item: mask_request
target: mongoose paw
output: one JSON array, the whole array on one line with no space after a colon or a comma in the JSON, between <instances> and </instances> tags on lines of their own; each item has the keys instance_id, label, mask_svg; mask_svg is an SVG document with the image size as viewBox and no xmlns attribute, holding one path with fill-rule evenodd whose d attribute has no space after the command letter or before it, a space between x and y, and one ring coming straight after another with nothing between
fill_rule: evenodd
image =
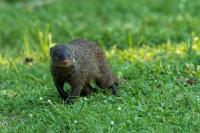
<instances>
[{"instance_id":1,"label":"mongoose paw","mask_svg":"<svg viewBox=\"0 0 200 133\"><path fill-rule=\"evenodd\" d=\"M76 101L77 96L70 96L64 101L67 103L74 103L75 99Z\"/></svg>"}]
</instances>

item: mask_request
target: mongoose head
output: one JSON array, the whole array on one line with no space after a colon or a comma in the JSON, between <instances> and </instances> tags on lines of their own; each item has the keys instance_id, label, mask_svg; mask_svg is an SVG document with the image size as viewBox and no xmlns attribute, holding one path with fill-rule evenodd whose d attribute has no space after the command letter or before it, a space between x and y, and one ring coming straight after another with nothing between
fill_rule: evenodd
<instances>
[{"instance_id":1,"label":"mongoose head","mask_svg":"<svg viewBox=\"0 0 200 133\"><path fill-rule=\"evenodd\" d=\"M73 57L73 53L68 49L67 45L55 45L55 46L50 48L50 52L51 62L54 66L61 67L70 67L74 65Z\"/></svg>"}]
</instances>

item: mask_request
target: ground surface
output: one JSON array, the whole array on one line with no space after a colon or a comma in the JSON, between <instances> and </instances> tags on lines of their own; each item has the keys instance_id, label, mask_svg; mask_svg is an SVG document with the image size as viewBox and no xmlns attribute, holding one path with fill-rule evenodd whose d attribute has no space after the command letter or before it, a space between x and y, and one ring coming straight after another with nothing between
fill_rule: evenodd
<instances>
[{"instance_id":1,"label":"ground surface","mask_svg":"<svg viewBox=\"0 0 200 133\"><path fill-rule=\"evenodd\" d=\"M156 0L147 1L143 0L117 0L113 1L109 0L103 0L99 1L91 0L86 1L62 0L48 1L9 0L0 2L0 109L0 132L67 132L117 132L121 133L126 132L200 132L200 84L199 80L200 74L200 14L198 13L200 6L200 0L170 0L168 1ZM104 93L100 91L87 98L81 97L73 105L65 105L57 93L52 81L49 68L49 51L50 44L57 42L66 42L76 38L83 38L96 41L104 50L109 63L113 71L118 77L127 80L119 86L119 97L112 96L110 92ZM24 63L26 57L31 57L34 61L30 63Z\"/></svg>"}]
</instances>

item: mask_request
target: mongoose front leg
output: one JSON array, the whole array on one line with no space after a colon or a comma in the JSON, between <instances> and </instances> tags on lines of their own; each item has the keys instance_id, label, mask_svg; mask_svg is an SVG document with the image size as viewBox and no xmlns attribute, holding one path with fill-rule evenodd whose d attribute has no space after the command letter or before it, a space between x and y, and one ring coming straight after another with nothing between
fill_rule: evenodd
<instances>
[{"instance_id":1,"label":"mongoose front leg","mask_svg":"<svg viewBox=\"0 0 200 133\"><path fill-rule=\"evenodd\" d=\"M78 97L79 95L80 97L80 94L83 88L83 86L79 84L80 85L76 84L72 84L72 86L71 84L72 88L71 92L69 96L66 100L67 104L68 103L72 101Z\"/></svg>"},{"instance_id":2,"label":"mongoose front leg","mask_svg":"<svg viewBox=\"0 0 200 133\"><path fill-rule=\"evenodd\" d=\"M61 98L65 100L68 98L68 94L64 91L64 82L62 81L54 80L54 82L59 94L60 94Z\"/></svg>"}]
</instances>

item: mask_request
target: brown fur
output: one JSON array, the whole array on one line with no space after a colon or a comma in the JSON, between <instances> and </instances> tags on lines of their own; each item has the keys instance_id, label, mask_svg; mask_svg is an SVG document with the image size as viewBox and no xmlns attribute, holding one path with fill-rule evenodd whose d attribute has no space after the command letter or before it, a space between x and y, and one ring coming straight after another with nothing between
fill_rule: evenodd
<instances>
[{"instance_id":1,"label":"brown fur","mask_svg":"<svg viewBox=\"0 0 200 133\"><path fill-rule=\"evenodd\" d=\"M90 88L89 83L92 80L96 81L96 84L101 88L111 88L114 95L117 93L116 87L114 83L117 81L112 74L106 62L103 51L98 47L96 43L90 41L84 40L75 40L66 45L57 45L52 48L51 48L50 52L51 58L51 71L54 82L57 89L61 97L66 100L70 101L71 99L80 95L89 95L91 92ZM69 56L64 58L72 62L70 66L66 67L62 67L55 65L56 63L52 60L59 54L66 55L68 54ZM69 95L64 91L63 87L65 82L68 82L71 86L72 87L70 95Z\"/></svg>"}]
</instances>

